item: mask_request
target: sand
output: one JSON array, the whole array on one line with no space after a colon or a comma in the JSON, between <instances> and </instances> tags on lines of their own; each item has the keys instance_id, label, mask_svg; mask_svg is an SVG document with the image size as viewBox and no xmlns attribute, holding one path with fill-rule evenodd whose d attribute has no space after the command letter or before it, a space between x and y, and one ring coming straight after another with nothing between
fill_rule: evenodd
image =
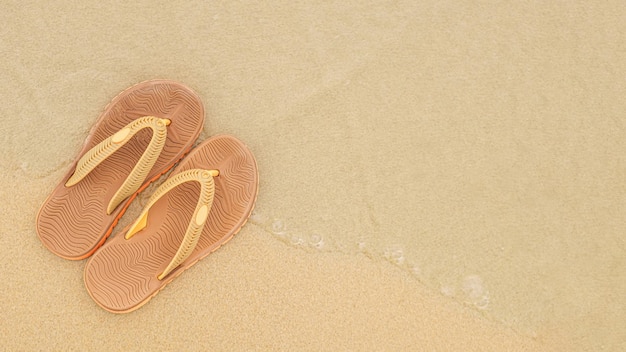
<instances>
[{"instance_id":1,"label":"sand","mask_svg":"<svg viewBox=\"0 0 626 352\"><path fill-rule=\"evenodd\" d=\"M354 1L333 3L275 2L270 5L139 1L96 4L4 1L0 6L0 130L2 190L0 310L0 344L4 350L247 350L626 351L626 243L624 239L626 200L626 99L626 9L621 2L506 3L496 2L387 1L375 5ZM68 262L49 253L37 239L34 223L37 210L76 155L92 123L111 98L130 85L151 78L175 79L194 88L203 100L208 115L200 140L219 133L231 133L246 142L258 158L261 182L257 207L248 225L229 244L190 269L144 307L128 315L113 315L102 310L89 298L82 281L83 262ZM153 186L137 199L121 223L128 224L147 198Z\"/></svg>"}]
</instances>

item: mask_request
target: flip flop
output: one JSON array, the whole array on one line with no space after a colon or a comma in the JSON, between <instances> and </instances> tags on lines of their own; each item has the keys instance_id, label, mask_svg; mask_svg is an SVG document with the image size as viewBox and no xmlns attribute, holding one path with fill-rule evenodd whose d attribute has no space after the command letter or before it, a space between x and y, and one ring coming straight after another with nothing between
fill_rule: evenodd
<instances>
[{"instance_id":1,"label":"flip flop","mask_svg":"<svg viewBox=\"0 0 626 352\"><path fill-rule=\"evenodd\" d=\"M204 109L198 96L189 88L179 83L166 80L152 80L137 84L123 91L110 102L92 128L76 160L61 181L45 201L38 213L36 223L37 233L44 246L58 256L73 260L83 259L93 254L104 242L132 200L141 191L167 171L189 151L202 130L204 119Z\"/></svg>"},{"instance_id":2,"label":"flip flop","mask_svg":"<svg viewBox=\"0 0 626 352\"><path fill-rule=\"evenodd\" d=\"M258 188L258 172L253 154L242 142L231 136L223 135L210 138L195 148L172 172L169 177L153 194L135 222L122 232L115 235L90 258L85 267L84 279L87 290L95 302L106 310L115 313L125 313L137 309L146 303L170 282L184 271L231 239L241 228L249 217L255 204Z\"/></svg>"}]
</instances>

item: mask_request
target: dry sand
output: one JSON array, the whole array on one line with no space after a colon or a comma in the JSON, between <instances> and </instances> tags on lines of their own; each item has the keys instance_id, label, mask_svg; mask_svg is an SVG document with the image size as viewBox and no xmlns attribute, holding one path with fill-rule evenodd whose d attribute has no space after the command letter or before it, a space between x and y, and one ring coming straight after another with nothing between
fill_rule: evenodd
<instances>
[{"instance_id":1,"label":"dry sand","mask_svg":"<svg viewBox=\"0 0 626 352\"><path fill-rule=\"evenodd\" d=\"M274 2L270 5L140 1L85 5L75 2L1 2L0 7L0 130L2 190L0 310L0 348L7 350L285 350L570 351L626 350L626 243L623 236L626 225L626 9L622 1L508 4L504 2L390 1L375 5L354 1L332 3ZM135 82L153 78L176 79L194 88L205 102L207 121L201 138L227 132L244 140L257 155L261 179L260 196L252 220L232 242L188 271L139 311L118 317L102 310L91 301L82 284L83 262L67 262L49 253L38 241L33 224L38 207L65 171L99 113L112 97ZM153 186L134 203L121 224L131 222Z\"/></svg>"}]
</instances>

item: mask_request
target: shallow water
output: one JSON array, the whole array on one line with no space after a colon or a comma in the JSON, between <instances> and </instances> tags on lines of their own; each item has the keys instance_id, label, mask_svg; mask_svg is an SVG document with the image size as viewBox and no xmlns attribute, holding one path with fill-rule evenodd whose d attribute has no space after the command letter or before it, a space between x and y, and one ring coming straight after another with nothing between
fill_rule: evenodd
<instances>
[{"instance_id":1,"label":"shallow water","mask_svg":"<svg viewBox=\"0 0 626 352\"><path fill-rule=\"evenodd\" d=\"M324 239L323 249L363 253L406 269L431 288L482 311L516 329L532 335L551 329L566 329L573 340L593 349L622 347L626 336L615 329L626 318L625 299L616 293L626 290L626 261L623 235L625 202L624 161L625 137L622 122L624 82L611 74L624 68L614 47L624 37L616 32L588 31L589 25L600 28L617 18L603 11L581 14L582 8L568 10L585 18L585 22L560 21L544 28L536 22L565 9L556 7L543 10L521 8L504 15L497 10L473 7L436 9L451 17L447 22L399 22L400 32L373 50L366 61L349 71L334 74L335 82L280 114L266 116L273 132L260 144L261 172L275 182L262 184L258 221L276 237L296 247L310 247L312 237Z\"/></svg>"}]
</instances>

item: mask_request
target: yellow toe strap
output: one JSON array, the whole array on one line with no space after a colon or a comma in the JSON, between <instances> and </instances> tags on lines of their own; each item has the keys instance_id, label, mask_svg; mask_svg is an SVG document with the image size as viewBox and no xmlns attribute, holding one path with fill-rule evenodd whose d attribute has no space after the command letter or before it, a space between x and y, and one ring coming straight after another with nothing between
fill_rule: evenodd
<instances>
[{"instance_id":1,"label":"yellow toe strap","mask_svg":"<svg viewBox=\"0 0 626 352\"><path fill-rule=\"evenodd\" d=\"M129 239L137 233L147 226L149 210L161 197L174 188L184 183L193 181L200 183L201 187L199 198L191 220L187 228L181 244L178 250L164 271L157 278L161 280L186 259L189 257L198 242L213 202L215 187L213 177L218 176L220 171L214 170L192 169L177 174L171 177L158 188L151 197L139 216L126 233L125 238Z\"/></svg>"},{"instance_id":2,"label":"yellow toe strap","mask_svg":"<svg viewBox=\"0 0 626 352\"><path fill-rule=\"evenodd\" d=\"M73 186L79 182L101 163L128 142L137 133L143 129L147 128L151 128L153 132L151 140L148 146L137 163L131 171L122 185L117 191L110 201L107 207L107 214L111 214L116 207L125 199L134 193L140 188L159 156L165 144L167 135L166 127L170 124L170 120L166 119L162 119L152 116L147 116L136 119L117 132L104 140L85 153L79 160L73 174L67 181L65 185L67 187Z\"/></svg>"}]
</instances>

